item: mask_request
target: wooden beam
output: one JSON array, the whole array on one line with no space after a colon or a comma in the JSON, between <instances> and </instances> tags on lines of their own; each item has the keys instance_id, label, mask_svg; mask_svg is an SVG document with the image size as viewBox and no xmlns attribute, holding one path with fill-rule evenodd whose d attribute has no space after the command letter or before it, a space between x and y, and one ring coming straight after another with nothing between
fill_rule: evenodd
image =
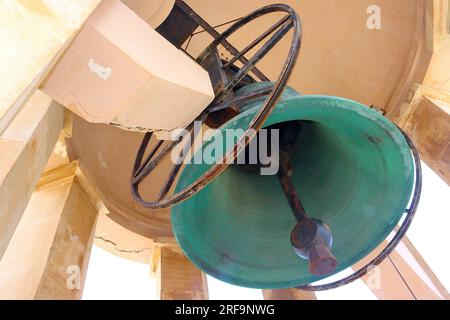
<instances>
[{"instance_id":1,"label":"wooden beam","mask_svg":"<svg viewBox=\"0 0 450 320\"><path fill-rule=\"evenodd\" d=\"M190 262L184 255L179 247L173 242L167 243L155 243L151 265L152 274L156 276L158 281L158 289L161 300L208 300L208 291L205 274Z\"/></svg>"},{"instance_id":2,"label":"wooden beam","mask_svg":"<svg viewBox=\"0 0 450 320\"><path fill-rule=\"evenodd\" d=\"M72 164L51 170L43 175L40 181L38 190L33 194L25 212L0 264L0 299L80 299L90 254L95 223L98 212L89 193L81 184L77 163Z\"/></svg>"},{"instance_id":3,"label":"wooden beam","mask_svg":"<svg viewBox=\"0 0 450 320\"><path fill-rule=\"evenodd\" d=\"M422 159L444 180L450 185L450 95L444 91L435 89L418 87L415 96L408 108L408 112L404 116L401 121L400 125L406 132L414 142L419 152Z\"/></svg>"},{"instance_id":4,"label":"wooden beam","mask_svg":"<svg viewBox=\"0 0 450 320\"><path fill-rule=\"evenodd\" d=\"M27 205L28 201L54 147L63 126L63 109L60 105L53 103L49 97L38 91L33 96L19 114L0 137L0 193L0 259L8 244Z\"/></svg>"},{"instance_id":5,"label":"wooden beam","mask_svg":"<svg viewBox=\"0 0 450 320\"><path fill-rule=\"evenodd\" d=\"M308 291L303 291L298 289L292 288L290 289L265 290L262 290L263 294L264 300L317 300L316 296L315 296L314 292Z\"/></svg>"},{"instance_id":6,"label":"wooden beam","mask_svg":"<svg viewBox=\"0 0 450 320\"><path fill-rule=\"evenodd\" d=\"M397 250L404 261L408 263L410 267L418 273L419 273L420 277L426 281L428 287L432 289L437 295L446 300L450 300L450 294L434 272L422 256L411 242L407 236L405 236L399 246Z\"/></svg>"},{"instance_id":7,"label":"wooden beam","mask_svg":"<svg viewBox=\"0 0 450 320\"><path fill-rule=\"evenodd\" d=\"M3 48L0 52L0 82L2 86L0 93L0 134L5 130L36 90L62 54L69 45L86 20L102 0L67 0L63 1L53 0L37 0L33 1L0 1L0 48Z\"/></svg>"},{"instance_id":8,"label":"wooden beam","mask_svg":"<svg viewBox=\"0 0 450 320\"><path fill-rule=\"evenodd\" d=\"M433 274L430 274L431 271L416 250L411 250L411 244L406 245L404 240L397 247L395 251L379 265L372 268L362 279L378 299L383 300L410 300L431 299L436 300L448 298L448 293L442 291L443 286ZM386 242L379 246L379 247L352 268L356 270L360 268L372 260L386 246Z\"/></svg>"}]
</instances>

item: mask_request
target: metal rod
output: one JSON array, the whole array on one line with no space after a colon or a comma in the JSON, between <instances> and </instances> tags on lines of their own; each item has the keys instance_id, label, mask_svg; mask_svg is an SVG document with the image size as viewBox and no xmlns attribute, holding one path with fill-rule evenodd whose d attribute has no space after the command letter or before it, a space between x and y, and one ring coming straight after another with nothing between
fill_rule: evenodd
<instances>
[{"instance_id":1,"label":"metal rod","mask_svg":"<svg viewBox=\"0 0 450 320\"><path fill-rule=\"evenodd\" d=\"M222 23L218 25L210 26L209 24L207 25L211 28L209 29L214 29L214 30L223 26L231 24L236 22L242 19L242 17L238 18L236 18L232 20ZM194 36L208 31L204 29L193 33L192 36Z\"/></svg>"},{"instance_id":2,"label":"metal rod","mask_svg":"<svg viewBox=\"0 0 450 320\"><path fill-rule=\"evenodd\" d=\"M281 164L278 172L278 176L279 180L284 192L292 211L295 217L298 221L308 218L308 217L294 186L291 179L291 172L292 172L290 164L287 160L281 160L280 163Z\"/></svg>"},{"instance_id":3,"label":"metal rod","mask_svg":"<svg viewBox=\"0 0 450 320\"><path fill-rule=\"evenodd\" d=\"M293 26L293 22L291 20L286 24L273 35L271 39L266 42L255 54L235 75L233 80L227 83L223 91L216 96L215 101L219 101L224 95L233 88L254 68L255 64L265 56L281 39Z\"/></svg>"},{"instance_id":4,"label":"metal rod","mask_svg":"<svg viewBox=\"0 0 450 320\"><path fill-rule=\"evenodd\" d=\"M290 19L290 18L289 14L278 21L277 23L267 30L265 32L252 42L246 47L223 66L224 69L228 67L233 64L252 49L263 40L273 33L274 31L280 27Z\"/></svg>"},{"instance_id":5,"label":"metal rod","mask_svg":"<svg viewBox=\"0 0 450 320\"><path fill-rule=\"evenodd\" d=\"M146 132L137 153L135 161L133 167L132 177L134 176L135 172L137 172L140 167L145 151L151 138L153 134L152 132Z\"/></svg>"},{"instance_id":6,"label":"metal rod","mask_svg":"<svg viewBox=\"0 0 450 320\"><path fill-rule=\"evenodd\" d=\"M142 170L147 166L150 161L154 156L164 142L163 140L159 140L153 148L152 151L150 151L143 164L137 169L135 169L133 177L135 177L141 174ZM141 161L140 163L142 163ZM148 142L147 143L148 145Z\"/></svg>"},{"instance_id":7,"label":"metal rod","mask_svg":"<svg viewBox=\"0 0 450 320\"><path fill-rule=\"evenodd\" d=\"M421 194L422 186L422 174L419 154L411 139L408 136L399 126L398 128L403 135L411 150L415 165L415 186L413 194L413 198L411 202L410 207L405 210L406 216L401 226L393 238L383 250L380 254L363 267L349 276L334 282L321 285L309 285L296 287L299 289L306 291L322 291L337 288L352 282L360 278L369 272L373 267L378 265L391 254L396 247L398 245L409 228L417 210Z\"/></svg>"},{"instance_id":8,"label":"metal rod","mask_svg":"<svg viewBox=\"0 0 450 320\"><path fill-rule=\"evenodd\" d=\"M212 37L216 39L221 38L221 34L213 28L202 18L183 1L177 0L177 4L180 8L191 16L197 23L203 27L205 31L209 33ZM239 52L232 44L227 41L228 40L223 39L220 43L231 53L236 56ZM262 81L270 81L258 68L254 68L253 73ZM248 63L248 61L244 56L239 59L243 64ZM236 23L238 23L243 20L241 20Z\"/></svg>"},{"instance_id":9,"label":"metal rod","mask_svg":"<svg viewBox=\"0 0 450 320\"><path fill-rule=\"evenodd\" d=\"M298 222L308 218L305 210L297 193L294 185L291 179L293 172L293 168L290 162L290 157L293 149L299 137L300 129L300 123L296 121L287 122L279 124L274 127L280 131L280 151L279 162L280 164L278 173L278 177L281 185L292 211Z\"/></svg>"},{"instance_id":10,"label":"metal rod","mask_svg":"<svg viewBox=\"0 0 450 320\"><path fill-rule=\"evenodd\" d=\"M159 200L161 200L165 197L166 197L172 186L188 154L192 149L193 151L193 145L195 140L200 132L194 132L193 134L191 129L191 137L189 146L190 146L188 150L184 150L184 147L180 152L181 156L181 160L180 158L178 163L172 167L171 171L161 191L160 190Z\"/></svg>"},{"instance_id":11,"label":"metal rod","mask_svg":"<svg viewBox=\"0 0 450 320\"><path fill-rule=\"evenodd\" d=\"M172 151L177 144L177 142L171 142L167 144L166 145L160 153L150 162L144 167L142 167L140 172L133 175L132 180L131 179L132 184L137 184L141 182L145 177L149 175L152 170L163 160L168 153Z\"/></svg>"},{"instance_id":12,"label":"metal rod","mask_svg":"<svg viewBox=\"0 0 450 320\"><path fill-rule=\"evenodd\" d=\"M239 106L239 104L253 100L257 98L265 96L269 94L273 88L273 86L269 86L269 87L257 90L237 97L227 101L225 101L217 105L213 105L213 107L207 109L211 113L228 108L234 106L240 107Z\"/></svg>"}]
</instances>

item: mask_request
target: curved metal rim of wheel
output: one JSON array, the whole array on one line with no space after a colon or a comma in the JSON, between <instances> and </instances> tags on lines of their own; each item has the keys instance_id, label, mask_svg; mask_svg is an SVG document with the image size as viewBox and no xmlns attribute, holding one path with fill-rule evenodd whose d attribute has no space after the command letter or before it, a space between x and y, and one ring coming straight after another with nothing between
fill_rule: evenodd
<instances>
[{"instance_id":1,"label":"curved metal rim of wheel","mask_svg":"<svg viewBox=\"0 0 450 320\"><path fill-rule=\"evenodd\" d=\"M131 189L133 197L146 208L154 209L167 208L191 197L205 187L223 172L228 166L226 159L235 159L240 152L245 149L249 142L256 134L275 107L277 101L284 89L296 63L301 45L301 22L297 14L290 6L282 4L275 4L258 9L234 24L217 39L212 42L197 58L197 62L201 62L210 52L224 41L232 34L246 24L266 14L277 12L285 12L289 14L277 23L280 28L255 54L236 74L234 79L227 84L223 91L217 94L211 105L213 106L217 103L231 90L252 70L256 63L262 59L290 29L294 30L290 51L280 74L261 109L255 115L248 127L243 138L235 144L233 148L223 158L220 164L214 166L190 185L172 196L166 197L169 190L181 166L175 165L162 190L158 201L150 202L144 201L138 190L139 184L150 174L166 155L175 148L179 141L168 143L156 157L152 159L163 143L159 141L143 162L143 157L151 137L151 133L146 134L138 151L133 169L131 181ZM204 122L209 113L208 108L195 120ZM191 132L193 123L186 128ZM243 55L245 49L239 54Z\"/></svg>"}]
</instances>

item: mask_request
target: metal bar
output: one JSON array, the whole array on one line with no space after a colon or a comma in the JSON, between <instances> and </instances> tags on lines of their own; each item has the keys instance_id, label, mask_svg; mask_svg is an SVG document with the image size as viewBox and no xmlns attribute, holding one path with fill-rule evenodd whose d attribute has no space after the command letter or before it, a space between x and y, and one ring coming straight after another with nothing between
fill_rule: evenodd
<instances>
[{"instance_id":1,"label":"metal bar","mask_svg":"<svg viewBox=\"0 0 450 320\"><path fill-rule=\"evenodd\" d=\"M155 169L156 166L164 159L166 155L174 149L179 141L172 141L160 152L156 158L149 161L154 155L164 141L160 140L161 144L157 145L150 153L146 160L146 164L140 167L138 166L136 167L138 159L142 160L144 153L150 139L151 138L147 138L147 133L137 154L134 170L132 174L131 184L138 184ZM209 112L205 111L197 117L197 119L186 128L189 132L192 130L195 121L204 121ZM136 198L139 202L140 197L136 194Z\"/></svg>"},{"instance_id":2,"label":"metal bar","mask_svg":"<svg viewBox=\"0 0 450 320\"><path fill-rule=\"evenodd\" d=\"M143 157L146 149L151 138L153 134L152 132L146 132L137 153L137 156L136 156L133 168L132 176L133 178L134 174L139 168L142 162Z\"/></svg>"},{"instance_id":3,"label":"metal bar","mask_svg":"<svg viewBox=\"0 0 450 320\"><path fill-rule=\"evenodd\" d=\"M251 43L224 65L223 68L226 68L233 64L252 49L263 40L265 39L290 19L290 18L289 14L280 20Z\"/></svg>"},{"instance_id":4,"label":"metal bar","mask_svg":"<svg viewBox=\"0 0 450 320\"><path fill-rule=\"evenodd\" d=\"M180 7L178 0L174 5L169 15L155 30L159 33L166 39L179 49L181 49L186 40L196 31L199 25L189 14Z\"/></svg>"},{"instance_id":5,"label":"metal bar","mask_svg":"<svg viewBox=\"0 0 450 320\"><path fill-rule=\"evenodd\" d=\"M254 67L256 63L264 57L281 39L293 26L293 22L291 21L286 24L273 35L271 39L267 41L243 67L235 74L235 78L231 81L226 84L224 91L216 96L215 101L219 101L225 94L227 92L235 87Z\"/></svg>"},{"instance_id":6,"label":"metal bar","mask_svg":"<svg viewBox=\"0 0 450 320\"><path fill-rule=\"evenodd\" d=\"M295 217L299 221L308 218L308 217L294 186L291 179L291 171L292 173L291 167L289 163L286 159L280 160L280 167L278 173L278 177L286 197Z\"/></svg>"},{"instance_id":7,"label":"metal bar","mask_svg":"<svg viewBox=\"0 0 450 320\"><path fill-rule=\"evenodd\" d=\"M182 162L179 164L177 164L173 166L171 171L163 187L160 192L158 199L159 200L161 200L166 197L166 196L170 190L182 166Z\"/></svg>"},{"instance_id":8,"label":"metal bar","mask_svg":"<svg viewBox=\"0 0 450 320\"><path fill-rule=\"evenodd\" d=\"M216 29L221 27L227 25L234 23L242 19L242 17L238 18L236 18L232 20L222 23L218 25L213 26L209 26L213 29ZM208 31L204 29L203 30L197 31L192 34L194 36Z\"/></svg>"},{"instance_id":9,"label":"metal bar","mask_svg":"<svg viewBox=\"0 0 450 320\"><path fill-rule=\"evenodd\" d=\"M167 195L171 188L189 152L193 149L193 145L195 140L200 132L194 132L193 134L191 129L191 136L190 147L188 150L184 150L184 148L179 152L182 153L182 158L180 162L172 167L172 169L163 187L160 192L159 199L160 200L161 200Z\"/></svg>"},{"instance_id":10,"label":"metal bar","mask_svg":"<svg viewBox=\"0 0 450 320\"><path fill-rule=\"evenodd\" d=\"M148 155L146 158L146 159L143 164L140 161L140 166L137 168L135 168L133 176L134 177L140 174L145 166L147 166L150 161L164 142L165 141L161 140L157 142L153 149Z\"/></svg>"},{"instance_id":11,"label":"metal bar","mask_svg":"<svg viewBox=\"0 0 450 320\"><path fill-rule=\"evenodd\" d=\"M177 0L177 4L181 9L189 14L198 24L202 26L204 30L210 34L216 41L222 35L213 28L202 18L194 11L183 1ZM231 44L227 40L223 39L221 43L228 51L234 55L236 55L240 52ZM261 81L271 81L258 69L254 67L253 72ZM248 61L244 56L239 59L244 64L248 62Z\"/></svg>"},{"instance_id":12,"label":"metal bar","mask_svg":"<svg viewBox=\"0 0 450 320\"><path fill-rule=\"evenodd\" d=\"M201 65L204 69L208 71L215 96L223 91L228 80L224 70L222 68L222 63L219 52L218 52L217 47L215 50L211 51L211 53L206 59L202 61Z\"/></svg>"},{"instance_id":13,"label":"metal bar","mask_svg":"<svg viewBox=\"0 0 450 320\"><path fill-rule=\"evenodd\" d=\"M177 142L172 142L168 144L167 144L159 154L150 162L144 167L143 167L139 173L134 175L131 180L132 184L137 184L141 182L147 176L151 173L154 169L164 158L168 153L172 151L175 146L176 146Z\"/></svg>"},{"instance_id":14,"label":"metal bar","mask_svg":"<svg viewBox=\"0 0 450 320\"><path fill-rule=\"evenodd\" d=\"M269 86L269 87L261 89L259 89L256 91L237 97L231 100L222 102L218 105L217 105L207 109L211 113L228 108L233 106L237 106L239 109L239 104L258 98L265 96L269 94L273 88L273 86Z\"/></svg>"},{"instance_id":15,"label":"metal bar","mask_svg":"<svg viewBox=\"0 0 450 320\"><path fill-rule=\"evenodd\" d=\"M294 186L291 179L293 169L290 163L290 156L295 145L299 137L300 130L300 126L299 122L293 121L291 122L286 122L275 126L280 132L280 152L279 161L280 165L278 175L279 180L284 192L292 211L298 222L308 217Z\"/></svg>"},{"instance_id":16,"label":"metal bar","mask_svg":"<svg viewBox=\"0 0 450 320\"><path fill-rule=\"evenodd\" d=\"M142 198L138 195L137 188L138 184L155 169L158 164L175 148L179 141L171 141L157 156L155 159L153 159L140 168L139 167L140 172L138 174L136 167L136 162L134 171L132 175L131 183L132 187L132 193L135 198L138 202L143 202ZM136 161L137 163L138 158L142 159L145 149L148 144L148 141L144 143L146 138L145 136L137 155ZM189 132L192 130L195 121L204 121L208 114L209 113L205 111L192 123L186 128ZM155 154L156 150L153 150L151 153ZM148 159L152 159L149 156Z\"/></svg>"}]
</instances>

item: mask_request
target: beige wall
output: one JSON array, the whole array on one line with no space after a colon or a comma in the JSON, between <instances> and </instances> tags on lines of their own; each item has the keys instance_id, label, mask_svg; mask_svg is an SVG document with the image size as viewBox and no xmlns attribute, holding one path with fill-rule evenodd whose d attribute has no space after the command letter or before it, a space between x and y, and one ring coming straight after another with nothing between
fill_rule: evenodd
<instances>
[{"instance_id":1,"label":"beige wall","mask_svg":"<svg viewBox=\"0 0 450 320\"><path fill-rule=\"evenodd\" d=\"M302 20L304 29L302 47L297 66L289 84L304 94L320 94L340 96L353 99L368 105L373 104L383 108L387 105L402 76L412 44L418 12L416 4L421 0L380 0L375 3L381 7L381 30L368 30L366 23L368 17L367 8L375 2L368 0L290 0L282 2L291 5L298 13ZM255 9L271 3L281 2L272 0L231 0L225 1L190 0L186 2L213 26L245 15ZM238 48L242 48L264 31L277 17L257 20L241 32L229 38ZM290 44L286 40L262 62L261 68L271 79L275 79L282 65ZM192 40L188 50L196 55L211 39L203 33Z\"/></svg>"}]
</instances>

